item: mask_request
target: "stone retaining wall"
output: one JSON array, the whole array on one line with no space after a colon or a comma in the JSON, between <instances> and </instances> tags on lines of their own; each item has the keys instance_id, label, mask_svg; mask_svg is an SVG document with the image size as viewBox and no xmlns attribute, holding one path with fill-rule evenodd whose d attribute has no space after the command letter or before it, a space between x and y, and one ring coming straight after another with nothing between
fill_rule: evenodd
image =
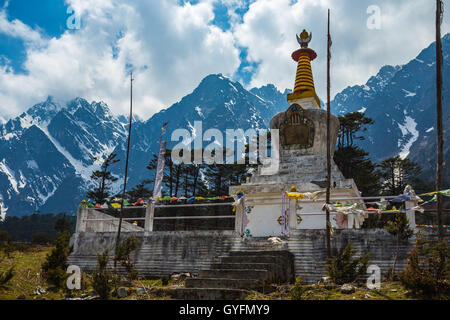
<instances>
[{"instance_id":1,"label":"stone retaining wall","mask_svg":"<svg viewBox=\"0 0 450 320\"><path fill-rule=\"evenodd\" d=\"M136 269L141 276L163 277L176 272L190 272L197 275L199 270L208 269L212 263L218 262L218 257L228 255L230 251L288 250L295 255L295 274L303 278L303 283L312 283L316 282L326 275L324 265L326 253L325 230L293 230L289 238L282 244L269 244L265 238L259 238L243 241L240 236L233 231L210 231L130 233L125 234L124 237L134 236L138 238L139 246L133 257L136 262ZM332 239L333 255L338 255L350 240L356 248L358 256L370 252L371 256L370 263L378 265L384 273L391 267L395 253L395 238L382 229L370 230L355 230L337 230ZM108 247L112 253L114 248L116 233L90 233L85 232L74 234L71 240L74 246L74 250L69 259L70 264L78 265L84 272L91 272L96 266L97 255ZM401 270L406 263L406 257L413 245L415 238L401 243L397 269ZM427 237L436 238L435 231L426 231Z\"/></svg>"}]
</instances>

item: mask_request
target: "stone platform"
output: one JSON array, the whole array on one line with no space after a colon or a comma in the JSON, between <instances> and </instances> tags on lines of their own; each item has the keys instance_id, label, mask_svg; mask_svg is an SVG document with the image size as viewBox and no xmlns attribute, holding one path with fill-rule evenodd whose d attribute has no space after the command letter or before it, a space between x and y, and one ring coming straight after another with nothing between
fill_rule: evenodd
<instances>
[{"instance_id":1,"label":"stone platform","mask_svg":"<svg viewBox=\"0 0 450 320\"><path fill-rule=\"evenodd\" d=\"M190 272L196 276L200 275L201 270L211 270L215 268L222 268L221 263L227 269L233 262L246 263L248 268L252 263L272 263L272 258L254 258L257 252L266 251L267 256L271 256L270 251L289 251L294 257L294 273L296 277L302 277L304 283L310 284L319 281L321 277L326 276L325 265L326 249L325 230L295 230L279 244L271 244L264 238L246 239L231 231L171 232L134 232L124 233L123 237L135 236L138 240L138 249L131 255L140 277L167 277L174 273ZM391 267L395 253L396 238L383 229L369 230L345 230L337 230L331 241L333 254L336 255L343 250L350 240L355 247L358 256L369 252L371 256L370 263L379 265L383 274ZM89 233L83 232L74 234L71 241L75 248L69 258L69 264L79 266L83 272L93 272L97 263L97 255L101 253L108 248L113 256L116 233L112 232L100 233ZM412 247L415 239L400 242L400 252L397 269L401 270L406 263L407 254ZM246 252L246 258L233 258L233 252ZM426 230L425 234L430 238L436 238L436 231ZM126 273L124 269L118 268L121 272ZM112 268L112 261L108 268Z\"/></svg>"}]
</instances>

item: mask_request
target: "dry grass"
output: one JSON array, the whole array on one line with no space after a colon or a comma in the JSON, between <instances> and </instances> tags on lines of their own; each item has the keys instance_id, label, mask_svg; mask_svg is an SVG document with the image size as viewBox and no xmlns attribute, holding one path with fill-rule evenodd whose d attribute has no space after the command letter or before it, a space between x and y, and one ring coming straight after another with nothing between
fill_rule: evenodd
<instances>
[{"instance_id":1,"label":"dry grass","mask_svg":"<svg viewBox=\"0 0 450 320\"><path fill-rule=\"evenodd\" d=\"M9 268L14 267L14 277L8 282L4 288L0 288L0 299L5 300L28 299L26 300L37 299L43 299L43 298L51 300L56 299L62 299L63 295L60 293L47 290L47 285L41 274L41 266L45 259L47 254L51 251L52 247L38 246L31 246L24 251L13 251L8 258L3 252L0 252L0 272L6 272ZM38 286L45 288L47 292L41 295L35 295L34 292Z\"/></svg>"},{"instance_id":2,"label":"dry grass","mask_svg":"<svg viewBox=\"0 0 450 320\"><path fill-rule=\"evenodd\" d=\"M0 300L40 300L44 299L49 300L64 300L67 294L61 290L56 292L51 290L46 282L41 275L41 266L53 247L29 245L25 250L13 251L8 258L1 250L0 253L0 273L9 270L9 268L14 267L14 275L4 288L0 288ZM182 286L182 283L174 283L170 281L168 286L163 286L161 280L140 280L133 281L129 296L124 299L131 300L169 300L168 291L171 285L177 284ZM91 277L83 273L82 288L84 289L72 291L72 297L87 296L92 293ZM35 291L38 286L46 290L45 294L36 295ZM136 294L137 288L142 288L146 291L140 294Z\"/></svg>"},{"instance_id":3,"label":"dry grass","mask_svg":"<svg viewBox=\"0 0 450 320\"><path fill-rule=\"evenodd\" d=\"M49 289L47 284L41 276L41 265L53 247L37 246L30 246L24 250L11 252L9 259L3 252L0 251L0 272L6 271L12 266L14 266L14 276L4 288L0 288L0 300L15 300L19 299L34 300L46 299L49 300L63 300L67 295L62 291L55 292ZM308 285L302 286L303 290L302 299L307 300L408 300L413 299L408 292L397 282L383 282L381 290L369 290L363 286L359 286L354 294L342 294L339 288L334 289L330 289L323 285ZM162 280L138 280L133 282L130 290L130 294L125 300L166 300L170 299L169 292L173 285L184 286L184 282L172 282L171 280L167 286L162 285ZM276 288L274 292L267 294L257 292L253 292L246 298L249 300L291 300L291 291L294 287L290 285L284 285ZM92 290L90 276L83 275L83 290L78 290L73 292L73 297L87 296ZM38 295L34 293L38 286L46 290L46 293ZM144 289L139 294L135 293L137 289Z\"/></svg>"},{"instance_id":4,"label":"dry grass","mask_svg":"<svg viewBox=\"0 0 450 320\"><path fill-rule=\"evenodd\" d=\"M414 299L407 290L403 288L401 284L397 282L383 282L380 290L370 290L363 286L357 286L356 292L349 294L345 294L341 292L340 288L336 288L332 289L322 284L308 285L301 286L304 290L301 296L301 300L414 300ZM291 291L294 287L286 285L278 287L273 293L265 294L253 292L245 299L250 300L292 300Z\"/></svg>"}]
</instances>

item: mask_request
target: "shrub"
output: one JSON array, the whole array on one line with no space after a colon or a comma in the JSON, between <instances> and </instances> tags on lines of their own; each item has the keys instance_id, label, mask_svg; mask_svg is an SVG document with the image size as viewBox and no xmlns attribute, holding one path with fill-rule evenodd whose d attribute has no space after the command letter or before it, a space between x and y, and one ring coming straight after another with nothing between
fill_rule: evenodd
<instances>
[{"instance_id":1,"label":"shrub","mask_svg":"<svg viewBox=\"0 0 450 320\"><path fill-rule=\"evenodd\" d=\"M299 276L296 280L294 285L292 289L291 288L290 296L292 300L302 300L302 297L306 290L302 285L302 280Z\"/></svg>"},{"instance_id":2,"label":"shrub","mask_svg":"<svg viewBox=\"0 0 450 320\"><path fill-rule=\"evenodd\" d=\"M107 248L102 254L98 255L97 260L98 260L96 268L92 276L92 282L93 288L102 300L108 300L114 287L114 282L115 278L112 273L107 270L107 266L109 261L109 251Z\"/></svg>"},{"instance_id":3,"label":"shrub","mask_svg":"<svg viewBox=\"0 0 450 320\"><path fill-rule=\"evenodd\" d=\"M130 281L136 279L137 280L138 272L134 271L134 264L130 256L133 251L137 249L138 245L136 237L130 237L125 239L122 243L120 243L117 251L115 259L120 262L122 266L126 269Z\"/></svg>"},{"instance_id":4,"label":"shrub","mask_svg":"<svg viewBox=\"0 0 450 320\"><path fill-rule=\"evenodd\" d=\"M67 233L61 233L56 240L55 248L51 252L46 258L46 259L42 266L42 273L44 278L49 284L54 286L57 289L65 288L65 283L67 279L68 275L66 272L68 267L67 259L73 248L69 246L70 235Z\"/></svg>"},{"instance_id":5,"label":"shrub","mask_svg":"<svg viewBox=\"0 0 450 320\"><path fill-rule=\"evenodd\" d=\"M14 274L14 267L11 267L9 270L4 272L0 273L0 287L3 287L13 278Z\"/></svg>"},{"instance_id":6,"label":"shrub","mask_svg":"<svg viewBox=\"0 0 450 320\"><path fill-rule=\"evenodd\" d=\"M401 240L407 240L415 233L409 226L409 222L406 214L402 213L397 213L393 221L388 221L387 225L384 228L392 235L396 237L396 253L394 258L393 265L390 269L390 275L387 277L392 280L395 280L395 273L396 265L398 260L400 244Z\"/></svg>"},{"instance_id":7,"label":"shrub","mask_svg":"<svg viewBox=\"0 0 450 320\"><path fill-rule=\"evenodd\" d=\"M9 233L7 232L9 231L4 230L0 230L0 244L4 244L11 241L11 237Z\"/></svg>"},{"instance_id":8,"label":"shrub","mask_svg":"<svg viewBox=\"0 0 450 320\"><path fill-rule=\"evenodd\" d=\"M49 233L45 232L37 232L32 235L32 242L33 244L44 245L48 245L52 243L53 243L54 239Z\"/></svg>"},{"instance_id":9,"label":"shrub","mask_svg":"<svg viewBox=\"0 0 450 320\"><path fill-rule=\"evenodd\" d=\"M367 268L370 257L369 253L359 258L352 258L355 254L355 248L350 241L341 254L341 255L336 258L332 258L328 259L327 270L328 276L332 279L334 283L339 284L343 284L353 282L357 280L360 277L366 274Z\"/></svg>"},{"instance_id":10,"label":"shrub","mask_svg":"<svg viewBox=\"0 0 450 320\"><path fill-rule=\"evenodd\" d=\"M61 233L65 232L72 233L73 231L73 223L67 218L65 213L58 215L55 221L54 228L57 232L61 232Z\"/></svg>"},{"instance_id":11,"label":"shrub","mask_svg":"<svg viewBox=\"0 0 450 320\"><path fill-rule=\"evenodd\" d=\"M446 299L450 298L450 248L446 242L442 241L436 243L429 240L418 239L415 246L411 251L408 257L408 263L406 269L399 274L400 280L406 289L411 290L414 295L423 297L429 299L438 298L442 298Z\"/></svg>"},{"instance_id":12,"label":"shrub","mask_svg":"<svg viewBox=\"0 0 450 320\"><path fill-rule=\"evenodd\" d=\"M2 230L1 232L0 230L0 249L4 251L5 255L9 258L11 253L13 252L13 250L11 244L11 238L10 234L6 231Z\"/></svg>"}]
</instances>

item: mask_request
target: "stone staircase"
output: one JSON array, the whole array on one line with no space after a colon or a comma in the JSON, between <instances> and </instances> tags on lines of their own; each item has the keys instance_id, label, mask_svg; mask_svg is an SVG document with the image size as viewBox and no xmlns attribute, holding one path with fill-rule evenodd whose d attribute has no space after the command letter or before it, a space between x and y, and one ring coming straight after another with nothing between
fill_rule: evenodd
<instances>
[{"instance_id":1,"label":"stone staircase","mask_svg":"<svg viewBox=\"0 0 450 320\"><path fill-rule=\"evenodd\" d=\"M190 300L234 300L243 299L253 290L261 292L268 292L273 288L273 284L291 283L295 280L294 271L294 256L288 251L232 251L229 256L225 256L219 257L220 262L212 264L210 270L200 270L198 277L194 278L186 279L185 287L174 290L173 297L177 299Z\"/></svg>"}]
</instances>

